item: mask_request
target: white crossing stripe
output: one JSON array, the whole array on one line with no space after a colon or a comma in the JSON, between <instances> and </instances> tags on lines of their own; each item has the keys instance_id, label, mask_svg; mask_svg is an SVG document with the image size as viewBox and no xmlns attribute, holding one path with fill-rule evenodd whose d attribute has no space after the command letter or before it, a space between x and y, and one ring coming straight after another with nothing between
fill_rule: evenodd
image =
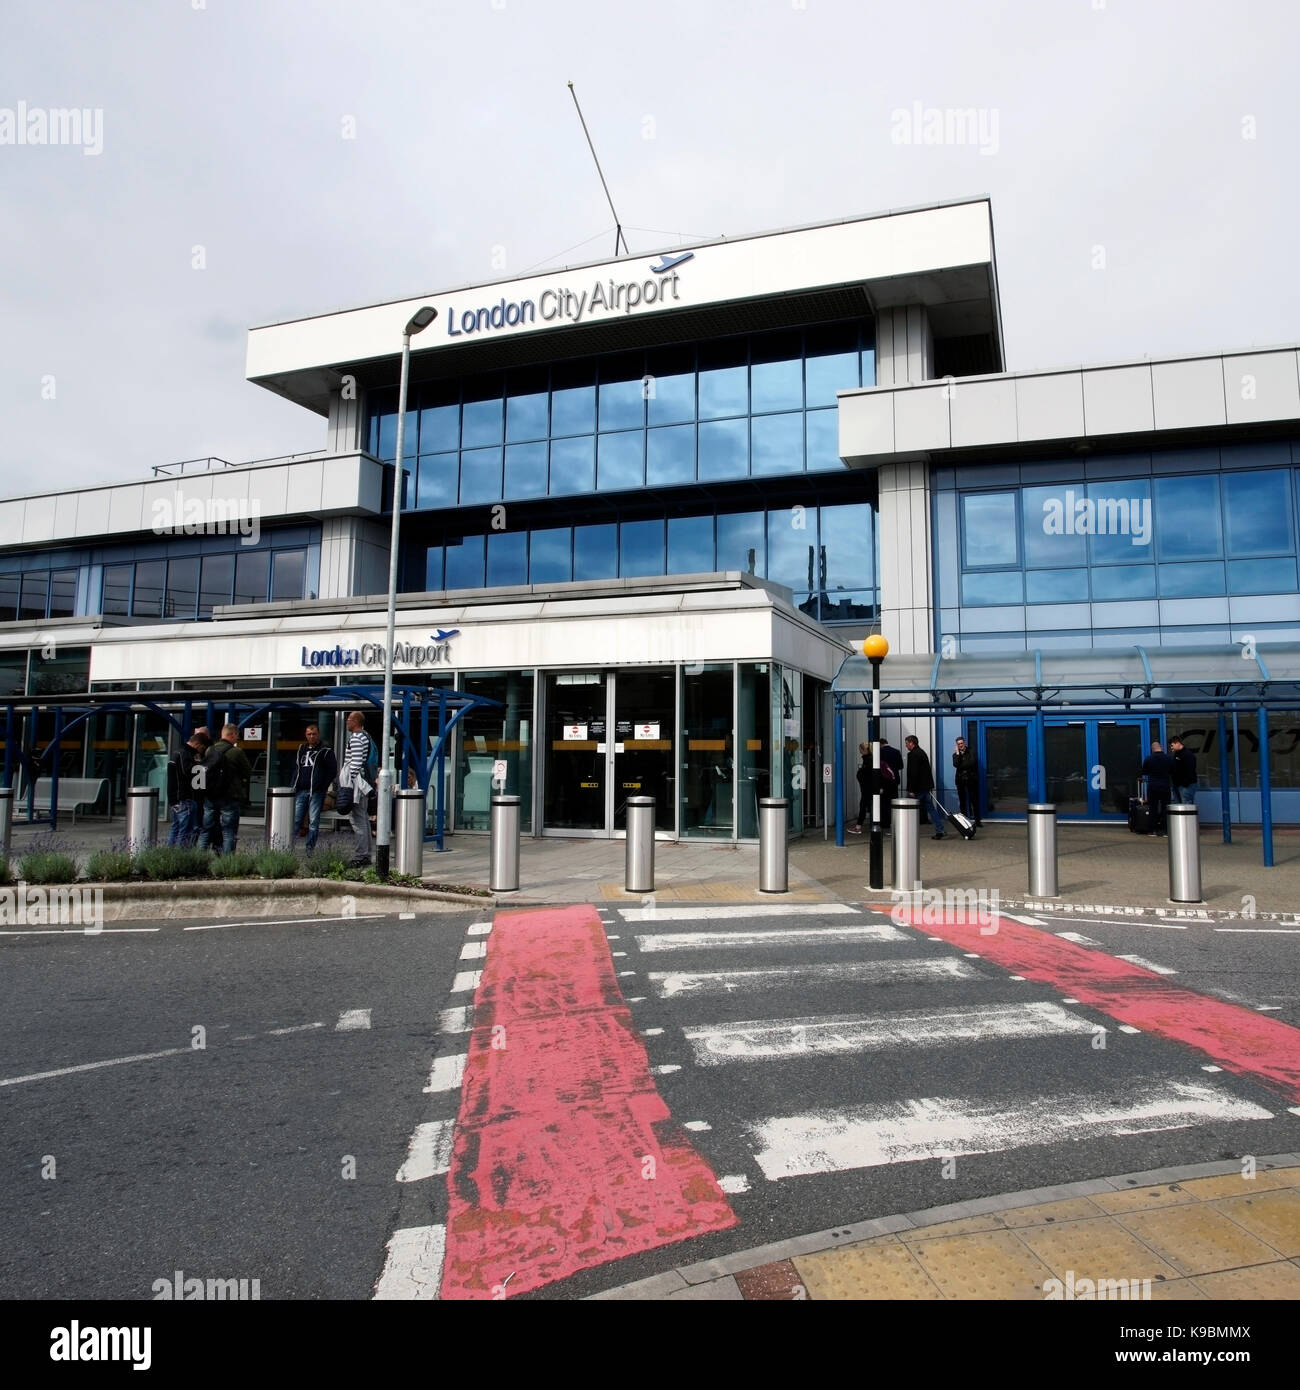
<instances>
[{"instance_id":1,"label":"white crossing stripe","mask_svg":"<svg viewBox=\"0 0 1300 1390\"><path fill-rule=\"evenodd\" d=\"M930 1097L769 1118L747 1126L757 1145L755 1159L768 1179L869 1168L886 1164L995 1152L1053 1142L1113 1135L1134 1135L1215 1123L1273 1119L1272 1113L1206 1082L1167 1081L1130 1084L1118 1094L1099 1096L1085 1092L1038 1097L1005 1109L997 1101L947 1097Z\"/></svg>"},{"instance_id":2,"label":"white crossing stripe","mask_svg":"<svg viewBox=\"0 0 1300 1390\"><path fill-rule=\"evenodd\" d=\"M977 971L957 960L947 957L935 960L908 960L789 966L743 970L692 972L649 972L649 980L658 997L666 999L682 994L727 994L741 988L774 989L796 984L884 983L980 978Z\"/></svg>"},{"instance_id":3,"label":"white crossing stripe","mask_svg":"<svg viewBox=\"0 0 1300 1390\"><path fill-rule=\"evenodd\" d=\"M486 958L487 945L486 941L470 941L465 944L460 952L459 959L463 961Z\"/></svg>"},{"instance_id":4,"label":"white crossing stripe","mask_svg":"<svg viewBox=\"0 0 1300 1390\"><path fill-rule=\"evenodd\" d=\"M1117 956L1118 958L1161 975L1171 975L1179 973L1174 969L1156 964L1138 955L1129 954Z\"/></svg>"},{"instance_id":5,"label":"white crossing stripe","mask_svg":"<svg viewBox=\"0 0 1300 1390\"><path fill-rule=\"evenodd\" d=\"M368 1009L355 1009L342 1012L335 1026L335 1031L366 1030L371 1029L371 1017L372 1011Z\"/></svg>"},{"instance_id":6,"label":"white crossing stripe","mask_svg":"<svg viewBox=\"0 0 1300 1390\"><path fill-rule=\"evenodd\" d=\"M858 909L846 904L828 903L824 904L792 904L784 906L752 905L748 906L655 907L617 910L627 922L685 920L761 919L767 917L783 918L796 915L830 916L843 914L860 915Z\"/></svg>"},{"instance_id":7,"label":"white crossing stripe","mask_svg":"<svg viewBox=\"0 0 1300 1390\"><path fill-rule=\"evenodd\" d=\"M866 1052L898 1047L935 1047L953 1042L1093 1034L1090 1024L1051 1002L1016 1004L995 1004L877 1014L763 1020L684 1028L684 1035L699 1066L777 1058Z\"/></svg>"},{"instance_id":8,"label":"white crossing stripe","mask_svg":"<svg viewBox=\"0 0 1300 1390\"><path fill-rule=\"evenodd\" d=\"M459 1088L462 1083L467 1056L463 1053L438 1058L434 1061L429 1078L429 1083L424 1089L425 1094L451 1091Z\"/></svg>"},{"instance_id":9,"label":"white crossing stripe","mask_svg":"<svg viewBox=\"0 0 1300 1390\"><path fill-rule=\"evenodd\" d=\"M445 1253L445 1227L441 1225L396 1230L387 1246L387 1259L373 1296L377 1300L434 1301L438 1300Z\"/></svg>"},{"instance_id":10,"label":"white crossing stripe","mask_svg":"<svg viewBox=\"0 0 1300 1390\"><path fill-rule=\"evenodd\" d=\"M709 1122L696 1120L694 1121L688 1121L684 1123L684 1128L691 1131L700 1132L710 1131L713 1128Z\"/></svg>"},{"instance_id":11,"label":"white crossing stripe","mask_svg":"<svg viewBox=\"0 0 1300 1390\"><path fill-rule=\"evenodd\" d=\"M440 1012L440 1031L444 1033L465 1033L470 1031L471 1025L470 1020L471 1010L470 1005L445 1009Z\"/></svg>"},{"instance_id":12,"label":"white crossing stripe","mask_svg":"<svg viewBox=\"0 0 1300 1390\"><path fill-rule=\"evenodd\" d=\"M680 1064L664 1064L651 1067L652 1074L663 1075L675 1073L682 1069Z\"/></svg>"},{"instance_id":13,"label":"white crossing stripe","mask_svg":"<svg viewBox=\"0 0 1300 1390\"><path fill-rule=\"evenodd\" d=\"M410 1139L406 1160L396 1176L397 1182L414 1182L449 1172L455 1121L447 1119L419 1124Z\"/></svg>"},{"instance_id":14,"label":"white crossing stripe","mask_svg":"<svg viewBox=\"0 0 1300 1390\"><path fill-rule=\"evenodd\" d=\"M1023 924L1034 926L1045 926L1046 924L1040 919L1033 916L1020 914L1003 913L1002 915L1007 917L1011 920Z\"/></svg>"},{"instance_id":15,"label":"white crossing stripe","mask_svg":"<svg viewBox=\"0 0 1300 1390\"><path fill-rule=\"evenodd\" d=\"M740 1194L747 1193L750 1189L750 1183L748 1177L741 1175L724 1175L718 1179L719 1187L724 1193L733 1194Z\"/></svg>"},{"instance_id":16,"label":"white crossing stripe","mask_svg":"<svg viewBox=\"0 0 1300 1390\"><path fill-rule=\"evenodd\" d=\"M1100 946L1099 942L1083 934L1071 931L1063 931L1055 933L1061 938L1077 944L1093 947Z\"/></svg>"},{"instance_id":17,"label":"white crossing stripe","mask_svg":"<svg viewBox=\"0 0 1300 1390\"><path fill-rule=\"evenodd\" d=\"M468 935L473 936L484 936L490 934L493 925L491 921L472 923L468 928Z\"/></svg>"},{"instance_id":18,"label":"white crossing stripe","mask_svg":"<svg viewBox=\"0 0 1300 1390\"><path fill-rule=\"evenodd\" d=\"M808 944L819 945L846 945L900 941L908 939L896 927L882 923L861 926L797 928L786 931L775 930L668 933L636 936L637 944L644 953L684 950L709 950L730 947L785 947Z\"/></svg>"},{"instance_id":19,"label":"white crossing stripe","mask_svg":"<svg viewBox=\"0 0 1300 1390\"><path fill-rule=\"evenodd\" d=\"M474 992L480 983L482 971L472 971L470 972L459 972L455 975L450 993Z\"/></svg>"},{"instance_id":20,"label":"white crossing stripe","mask_svg":"<svg viewBox=\"0 0 1300 1390\"><path fill-rule=\"evenodd\" d=\"M1139 1034L1141 1030L1134 1026L1130 1025L1121 1024L1117 1026L1121 1032L1131 1035Z\"/></svg>"}]
</instances>

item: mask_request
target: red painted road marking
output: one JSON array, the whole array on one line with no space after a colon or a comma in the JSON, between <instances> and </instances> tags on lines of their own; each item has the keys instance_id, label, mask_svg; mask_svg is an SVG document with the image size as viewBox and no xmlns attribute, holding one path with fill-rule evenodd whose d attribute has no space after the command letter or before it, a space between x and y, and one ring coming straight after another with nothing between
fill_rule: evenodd
<instances>
[{"instance_id":1,"label":"red painted road marking","mask_svg":"<svg viewBox=\"0 0 1300 1390\"><path fill-rule=\"evenodd\" d=\"M491 1299L517 1294L625 1256L735 1225L738 1220L709 1168L676 1125L651 1079L649 1060L621 995L600 918L593 907L585 906L497 914L478 991L448 1183L450 1199L442 1299Z\"/></svg>"},{"instance_id":2,"label":"red painted road marking","mask_svg":"<svg viewBox=\"0 0 1300 1390\"><path fill-rule=\"evenodd\" d=\"M1259 1080L1281 1091L1293 1101L1300 1101L1300 1030L1241 1006L1193 992L1158 974L1095 949L1084 948L1046 931L998 916L996 932L983 934L978 924L934 923L927 914L906 909L893 909L919 930L939 935L954 946L975 949L986 960L1035 981L1053 985L1066 994L1144 1032L1190 1045L1232 1072Z\"/></svg>"}]
</instances>

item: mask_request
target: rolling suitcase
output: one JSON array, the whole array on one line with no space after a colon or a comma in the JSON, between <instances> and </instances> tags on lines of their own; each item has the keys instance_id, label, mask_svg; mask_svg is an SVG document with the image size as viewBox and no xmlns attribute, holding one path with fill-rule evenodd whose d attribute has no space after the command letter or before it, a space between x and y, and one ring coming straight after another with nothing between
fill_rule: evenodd
<instances>
[{"instance_id":1,"label":"rolling suitcase","mask_svg":"<svg viewBox=\"0 0 1300 1390\"><path fill-rule=\"evenodd\" d=\"M976 828L968 817L959 811L954 812L948 811L932 792L931 799L935 807L954 828L958 831L962 838L968 840L973 838L976 833Z\"/></svg>"},{"instance_id":2,"label":"rolling suitcase","mask_svg":"<svg viewBox=\"0 0 1300 1390\"><path fill-rule=\"evenodd\" d=\"M1151 833L1151 808L1144 795L1130 797L1128 805L1128 828L1131 833L1146 835ZM1139 793L1145 793L1145 779L1139 779Z\"/></svg>"}]
</instances>

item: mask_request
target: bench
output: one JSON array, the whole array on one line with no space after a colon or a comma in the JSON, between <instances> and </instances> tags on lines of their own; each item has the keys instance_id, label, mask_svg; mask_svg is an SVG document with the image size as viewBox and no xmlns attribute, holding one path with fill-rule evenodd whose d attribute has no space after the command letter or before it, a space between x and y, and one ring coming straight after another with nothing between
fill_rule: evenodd
<instances>
[{"instance_id":1,"label":"bench","mask_svg":"<svg viewBox=\"0 0 1300 1390\"><path fill-rule=\"evenodd\" d=\"M62 813L71 810L74 826L78 811L93 807L107 791L109 781L105 778L88 778L60 777L58 782L59 808ZM53 783L51 779L39 778L35 783L33 810L37 813L50 813ZM25 810L27 806L26 792L24 788L15 797L16 810Z\"/></svg>"}]
</instances>

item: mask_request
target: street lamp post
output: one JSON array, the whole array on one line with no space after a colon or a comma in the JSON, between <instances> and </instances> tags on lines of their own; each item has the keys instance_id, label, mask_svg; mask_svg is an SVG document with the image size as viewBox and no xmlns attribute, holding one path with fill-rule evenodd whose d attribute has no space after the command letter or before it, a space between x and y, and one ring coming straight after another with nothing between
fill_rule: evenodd
<instances>
[{"instance_id":1,"label":"street lamp post","mask_svg":"<svg viewBox=\"0 0 1300 1390\"><path fill-rule=\"evenodd\" d=\"M884 889L883 860L883 827L881 821L881 747L879 739L880 731L880 676L881 664L889 649L888 641L879 633L867 638L863 646L864 653L870 661L872 670L872 700L869 724L869 736L872 752L872 805L869 844L869 887L874 890Z\"/></svg>"},{"instance_id":2,"label":"street lamp post","mask_svg":"<svg viewBox=\"0 0 1300 1390\"><path fill-rule=\"evenodd\" d=\"M386 639L384 653L384 689L381 730L381 769L378 777L376 836L376 869L381 880L389 877L393 789L395 780L391 718L396 597L399 563L400 520L403 489L403 464L411 337L427 328L437 316L437 309L426 305L417 310L406 325L403 334L399 390L387 606Z\"/></svg>"}]
</instances>

